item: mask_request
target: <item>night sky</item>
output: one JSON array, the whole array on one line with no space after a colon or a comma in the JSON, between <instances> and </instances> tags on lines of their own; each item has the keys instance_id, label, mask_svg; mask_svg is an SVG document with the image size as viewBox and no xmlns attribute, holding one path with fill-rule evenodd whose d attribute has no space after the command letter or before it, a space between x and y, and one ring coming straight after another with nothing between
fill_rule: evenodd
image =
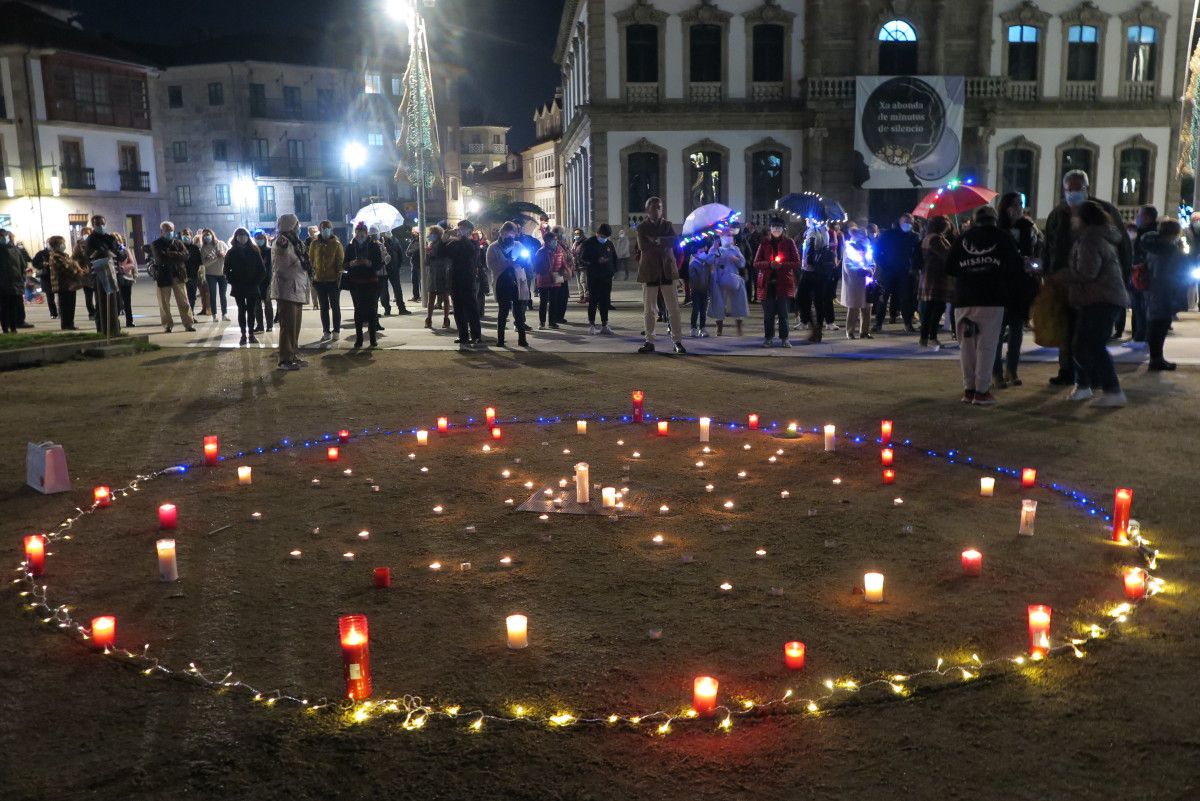
<instances>
[{"instance_id":1,"label":"night sky","mask_svg":"<svg viewBox=\"0 0 1200 801\"><path fill-rule=\"evenodd\" d=\"M464 120L492 121L512 126L508 144L517 151L533 140L532 116L537 107L550 101L559 82L559 69L551 60L564 0L437 0L435 8L427 12L432 48L451 60L460 60L469 75L461 87L460 98ZM199 0L158 3L147 0L58 0L53 4L79 12L85 27L103 31L123 40L192 43L211 36L222 36L250 30L263 37L312 32L314 25L343 27L347 22L376 27L394 25L383 9L383 0ZM245 13L252 8L252 19Z\"/></svg>"}]
</instances>

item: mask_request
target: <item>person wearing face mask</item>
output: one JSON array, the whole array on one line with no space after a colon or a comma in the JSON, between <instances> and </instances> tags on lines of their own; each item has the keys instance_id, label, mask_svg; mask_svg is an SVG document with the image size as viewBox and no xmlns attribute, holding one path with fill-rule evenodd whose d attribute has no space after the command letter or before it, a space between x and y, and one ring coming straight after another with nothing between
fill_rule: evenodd
<instances>
[{"instance_id":1,"label":"person wearing face mask","mask_svg":"<svg viewBox=\"0 0 1200 801\"><path fill-rule=\"evenodd\" d=\"M1079 230L1072 221L1077 212L1086 202L1093 201L1113 220L1120 220L1121 216L1112 204L1091 196L1088 173L1077 169L1066 172L1062 178L1063 200L1047 216L1045 231L1045 244L1042 256L1043 273L1048 280L1066 284L1065 276L1070 266L1071 252ZM1057 386L1070 386L1076 383L1076 361L1073 356L1076 320L1076 309L1069 306L1066 312L1066 326L1065 337L1059 348L1059 368L1057 374L1048 383ZM1127 236L1120 236L1116 249L1122 275L1132 275L1132 244Z\"/></svg>"},{"instance_id":2,"label":"person wearing face mask","mask_svg":"<svg viewBox=\"0 0 1200 801\"><path fill-rule=\"evenodd\" d=\"M92 219L92 232L84 243L86 256L92 273L95 298L97 331L113 336L119 333L119 288L117 282L117 265L125 259L126 249L107 228L105 217L96 214Z\"/></svg>"},{"instance_id":3,"label":"person wearing face mask","mask_svg":"<svg viewBox=\"0 0 1200 801\"><path fill-rule=\"evenodd\" d=\"M199 237L199 243L201 259L201 268L208 291L212 322L217 323L217 310L219 298L221 318L224 322L229 320L227 313L227 282L223 273L224 258L228 250L226 243L218 239L212 229L202 228Z\"/></svg>"},{"instance_id":4,"label":"person wearing face mask","mask_svg":"<svg viewBox=\"0 0 1200 801\"><path fill-rule=\"evenodd\" d=\"M72 257L75 261L80 273L81 288L84 292L85 306L89 320L94 320L95 316L94 293L94 284L86 252L86 241L92 232L91 226L86 226L81 229L72 249Z\"/></svg>"},{"instance_id":5,"label":"person wearing face mask","mask_svg":"<svg viewBox=\"0 0 1200 801\"><path fill-rule=\"evenodd\" d=\"M1011 305L1006 308L1001 336L993 367L993 382L996 387L1003 389L1009 386L1019 386L1023 383L1018 374L1025 325L1029 319L1031 306L1041 286L1039 275L1034 267L1041 255L1044 242L1041 232L1033 221L1026 217L1021 195L1017 193L1008 193L1001 197L999 205L999 228L1012 236L1023 261L1025 272L1014 291ZM1002 359L1002 352L1007 347L1006 358Z\"/></svg>"},{"instance_id":6,"label":"person wearing face mask","mask_svg":"<svg viewBox=\"0 0 1200 801\"><path fill-rule=\"evenodd\" d=\"M289 371L307 366L307 362L299 358L299 348L298 341L304 306L309 296L309 277L310 267L306 253L297 233L298 221L296 215L290 213L281 215L277 224L277 235L272 247L272 261L273 269L271 295L276 301L280 330L278 335L279 347L279 369Z\"/></svg>"},{"instance_id":7,"label":"person wearing face mask","mask_svg":"<svg viewBox=\"0 0 1200 801\"><path fill-rule=\"evenodd\" d=\"M390 231L385 229L380 233L380 241L385 257L386 283L390 288L395 301L397 315L410 315L405 302L403 288L400 281L400 275L404 260L404 250L401 246L398 238ZM385 289L382 294L386 303L389 294ZM385 316L391 313L390 307L385 307Z\"/></svg>"},{"instance_id":8,"label":"person wearing face mask","mask_svg":"<svg viewBox=\"0 0 1200 801\"><path fill-rule=\"evenodd\" d=\"M498 305L497 326L497 347L505 347L505 331L508 317L511 310L518 337L518 346L528 347L525 320L525 305L531 296L524 268L515 251L520 247L517 242L518 226L510 221L501 226L499 239L489 245L486 255L486 263L491 276Z\"/></svg>"},{"instance_id":9,"label":"person wearing face mask","mask_svg":"<svg viewBox=\"0 0 1200 801\"><path fill-rule=\"evenodd\" d=\"M921 239L913 230L913 217L909 214L902 214L895 226L879 234L874 246L877 279L881 290L873 331L881 332L889 301L899 307L905 332L916 333L913 323L912 277L920 272Z\"/></svg>"},{"instance_id":10,"label":"person wearing face mask","mask_svg":"<svg viewBox=\"0 0 1200 801\"><path fill-rule=\"evenodd\" d=\"M832 284L836 284L838 267L836 252L832 243L829 229L823 226L815 226L809 230L803 242L797 294L799 309L799 318L802 325L807 325L810 331L809 342L818 343L822 342L824 313L823 302L826 292L832 292Z\"/></svg>"},{"instance_id":11,"label":"person wearing face mask","mask_svg":"<svg viewBox=\"0 0 1200 801\"><path fill-rule=\"evenodd\" d=\"M440 225L429 226L426 239L427 243L426 272L425 286L428 300L425 328L433 328L432 320L435 309L440 307L443 312L443 329L450 329L449 304L449 281L448 277L449 261L446 252L445 230Z\"/></svg>"},{"instance_id":12,"label":"person wearing face mask","mask_svg":"<svg viewBox=\"0 0 1200 801\"><path fill-rule=\"evenodd\" d=\"M332 221L325 220L320 223L317 236L310 239L308 245L308 256L313 268L313 282L319 303L320 316L323 332L321 341L329 341L337 338L341 327L340 297L342 275L345 261L344 249L341 242L332 234Z\"/></svg>"},{"instance_id":13,"label":"person wearing face mask","mask_svg":"<svg viewBox=\"0 0 1200 801\"><path fill-rule=\"evenodd\" d=\"M449 285L455 324L458 335L456 342L462 350L482 344L480 313L477 304L477 267L479 255L479 248L471 236L475 226L471 221L464 219L457 222L457 237L448 243L446 251L450 261L449 274Z\"/></svg>"},{"instance_id":14,"label":"person wearing face mask","mask_svg":"<svg viewBox=\"0 0 1200 801\"><path fill-rule=\"evenodd\" d=\"M64 237L55 235L48 239L49 253L47 257L47 265L49 270L52 290L57 296L61 330L79 330L75 325L75 315L78 290L81 286L81 271L69 254Z\"/></svg>"},{"instance_id":15,"label":"person wearing face mask","mask_svg":"<svg viewBox=\"0 0 1200 801\"><path fill-rule=\"evenodd\" d=\"M42 290L46 298L51 320L58 319L58 311L56 294L52 287L52 280L49 265L50 256L53 249L48 245L34 255L32 262Z\"/></svg>"},{"instance_id":16,"label":"person wearing face mask","mask_svg":"<svg viewBox=\"0 0 1200 801\"><path fill-rule=\"evenodd\" d=\"M646 201L647 216L637 227L637 244L640 255L638 280L643 286L643 308L645 344L637 351L644 354L655 352L654 335L660 297L666 307L675 354L687 354L682 342L681 318L676 287L679 270L673 253L677 240L673 224L663 217L663 204L661 198L653 197Z\"/></svg>"},{"instance_id":17,"label":"person wearing face mask","mask_svg":"<svg viewBox=\"0 0 1200 801\"><path fill-rule=\"evenodd\" d=\"M1145 308L1145 300L1141 290L1136 287L1131 273L1126 279L1127 289L1130 295L1131 307L1128 315L1123 309L1119 314L1115 324L1114 339L1119 339L1125 332L1127 317L1131 317L1131 339L1128 344L1132 347L1136 343L1145 343L1147 334ZM1142 237L1148 234L1157 232L1159 220L1158 209L1152 205L1144 205L1139 210L1133 223L1134 229L1130 238L1132 250L1132 262L1134 271L1141 265L1145 270L1146 256L1142 247Z\"/></svg>"},{"instance_id":18,"label":"person wearing face mask","mask_svg":"<svg viewBox=\"0 0 1200 801\"><path fill-rule=\"evenodd\" d=\"M23 305L23 295L25 279L25 263L20 250L13 240L12 234L8 230L0 229L0 329L5 333L17 333L20 320L20 311Z\"/></svg>"},{"instance_id":19,"label":"person wearing face mask","mask_svg":"<svg viewBox=\"0 0 1200 801\"><path fill-rule=\"evenodd\" d=\"M1164 345L1174 315L1188 308L1187 294L1190 277L1190 259L1183 251L1182 228L1176 220L1163 220L1156 231L1146 231L1139 237L1144 258L1144 272L1135 279L1144 286L1140 291L1146 303L1146 337L1150 355L1148 371L1174 371L1177 365L1164 359Z\"/></svg>"},{"instance_id":20,"label":"person wearing face mask","mask_svg":"<svg viewBox=\"0 0 1200 801\"><path fill-rule=\"evenodd\" d=\"M735 323L736 336L741 336L743 332L743 321L748 315L748 297L744 277L746 270L745 248L739 245L732 231L724 231L708 249L698 251L693 257L693 262L707 271L709 275L708 315L716 322L716 336L723 336L726 319L732 317Z\"/></svg>"},{"instance_id":21,"label":"person wearing face mask","mask_svg":"<svg viewBox=\"0 0 1200 801\"><path fill-rule=\"evenodd\" d=\"M160 227L161 236L150 245L155 268L154 277L160 312L160 321L166 333L172 333L173 321L170 303L173 295L182 321L187 331L194 331L193 319L185 288L187 281L187 266L189 254L183 242L176 236L174 224L165 220Z\"/></svg>"},{"instance_id":22,"label":"person wearing face mask","mask_svg":"<svg viewBox=\"0 0 1200 801\"><path fill-rule=\"evenodd\" d=\"M796 294L795 274L800 265L800 257L794 241L785 234L785 222L780 218L773 218L769 221L768 236L761 241L754 262L757 273L758 288L757 293L764 310L764 339L761 347L770 347L774 338L776 319L779 327L779 335L782 347L790 348L788 325L790 301Z\"/></svg>"},{"instance_id":23,"label":"person wearing face mask","mask_svg":"<svg viewBox=\"0 0 1200 801\"><path fill-rule=\"evenodd\" d=\"M344 266L354 309L354 322L356 334L354 349L360 349L363 344L363 326L367 327L371 349L377 347L377 329L375 325L379 295L379 274L383 264L379 243L371 240L366 223L360 222L355 227L353 240L345 247Z\"/></svg>"},{"instance_id":24,"label":"person wearing face mask","mask_svg":"<svg viewBox=\"0 0 1200 801\"><path fill-rule=\"evenodd\" d=\"M852 340L859 336L865 339L873 338L870 332L871 318L871 304L868 294L868 284L874 280L875 263L867 232L863 228L853 227L850 231L842 262L842 281L840 303L847 308L846 338Z\"/></svg>"},{"instance_id":25,"label":"person wearing face mask","mask_svg":"<svg viewBox=\"0 0 1200 801\"><path fill-rule=\"evenodd\" d=\"M258 341L254 335L254 312L259 300L259 288L266 272L259 248L252 242L248 230L239 227L235 232L232 243L224 256L223 269L223 276L228 282L238 310L238 322L241 336L239 345L256 344Z\"/></svg>"},{"instance_id":26,"label":"person wearing face mask","mask_svg":"<svg viewBox=\"0 0 1200 801\"><path fill-rule=\"evenodd\" d=\"M616 247L611 238L611 227L607 224L602 224L596 228L596 234L584 240L579 249L578 263L586 278L586 292L588 299L589 334L593 335L597 334L612 335L613 331L608 324L613 282L620 260ZM597 312L599 312L601 326L599 330L595 327Z\"/></svg>"},{"instance_id":27,"label":"person wearing face mask","mask_svg":"<svg viewBox=\"0 0 1200 801\"><path fill-rule=\"evenodd\" d=\"M270 295L270 286L272 278L272 252L266 233L261 229L255 229L252 235L252 239L259 250L265 267L265 275L259 289L260 303L255 309L255 322L254 333L272 332L275 313Z\"/></svg>"},{"instance_id":28,"label":"person wearing face mask","mask_svg":"<svg viewBox=\"0 0 1200 801\"><path fill-rule=\"evenodd\" d=\"M316 286L315 280L310 282L310 298L312 311L319 311L320 306ZM319 226L308 226L307 231L307 239L304 244L308 248L319 236Z\"/></svg>"},{"instance_id":29,"label":"person wearing face mask","mask_svg":"<svg viewBox=\"0 0 1200 801\"><path fill-rule=\"evenodd\" d=\"M188 276L188 295L194 318L204 317L210 315L209 292L204 272L198 239L189 229L185 228L178 235L190 254L187 266ZM198 298L202 309L197 312L194 307Z\"/></svg>"}]
</instances>

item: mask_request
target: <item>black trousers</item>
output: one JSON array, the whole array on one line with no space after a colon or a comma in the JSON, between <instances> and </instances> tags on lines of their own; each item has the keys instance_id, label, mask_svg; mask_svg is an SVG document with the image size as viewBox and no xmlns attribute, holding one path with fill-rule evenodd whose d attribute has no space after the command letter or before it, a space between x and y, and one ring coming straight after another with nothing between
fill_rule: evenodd
<instances>
[{"instance_id":1,"label":"black trousers","mask_svg":"<svg viewBox=\"0 0 1200 801\"><path fill-rule=\"evenodd\" d=\"M588 284L588 294L589 298L588 309L588 320L590 325L594 325L596 321L596 315L598 310L602 325L607 325L613 285L611 280L605 280L593 277Z\"/></svg>"},{"instance_id":2,"label":"black trousers","mask_svg":"<svg viewBox=\"0 0 1200 801\"><path fill-rule=\"evenodd\" d=\"M881 326L884 318L888 311L888 301L894 303L893 310L898 306L906 327L911 327L913 322L914 304L912 289L912 282L910 274L906 271L896 275L886 276L881 283L881 297L876 310L875 326Z\"/></svg>"},{"instance_id":3,"label":"black trousers","mask_svg":"<svg viewBox=\"0 0 1200 801\"><path fill-rule=\"evenodd\" d=\"M411 263L411 279L413 291L413 297L419 299L421 296L421 281L419 261L415 257Z\"/></svg>"},{"instance_id":4,"label":"black trousers","mask_svg":"<svg viewBox=\"0 0 1200 801\"><path fill-rule=\"evenodd\" d=\"M454 319L460 343L468 343L482 339L479 309L476 302L475 286L460 289L452 288L450 292Z\"/></svg>"},{"instance_id":5,"label":"black trousers","mask_svg":"<svg viewBox=\"0 0 1200 801\"><path fill-rule=\"evenodd\" d=\"M1150 319L1146 321L1146 339L1150 355L1151 364L1164 362L1164 343L1171 325L1171 318L1165 319Z\"/></svg>"},{"instance_id":6,"label":"black trousers","mask_svg":"<svg viewBox=\"0 0 1200 801\"><path fill-rule=\"evenodd\" d=\"M19 311L23 303L23 296L19 293L4 292L0 297L0 328L4 333L17 332L17 326L20 320Z\"/></svg>"},{"instance_id":7,"label":"black trousers","mask_svg":"<svg viewBox=\"0 0 1200 801\"><path fill-rule=\"evenodd\" d=\"M261 293L261 300L257 305L255 309L255 330L263 331L265 322L265 330L269 331L272 330L274 318L274 310L271 298L270 298L266 289L263 289Z\"/></svg>"},{"instance_id":8,"label":"black trousers","mask_svg":"<svg viewBox=\"0 0 1200 801\"><path fill-rule=\"evenodd\" d=\"M42 270L39 278L42 289L46 297L49 310L52 317L58 317L58 311L55 294L52 290L52 286L48 270Z\"/></svg>"},{"instance_id":9,"label":"black trousers","mask_svg":"<svg viewBox=\"0 0 1200 801\"><path fill-rule=\"evenodd\" d=\"M922 342L936 340L940 329L941 320L945 312L947 304L943 301L920 301L921 316L920 337Z\"/></svg>"},{"instance_id":10,"label":"black trousers","mask_svg":"<svg viewBox=\"0 0 1200 801\"><path fill-rule=\"evenodd\" d=\"M570 291L568 282L555 287L555 291L552 297L552 307L553 313L552 320L559 323L566 323L565 315L568 305Z\"/></svg>"},{"instance_id":11,"label":"black trousers","mask_svg":"<svg viewBox=\"0 0 1200 801\"><path fill-rule=\"evenodd\" d=\"M503 343L508 316L511 311L514 322L514 326L518 334L518 342L525 342L525 305L529 301L518 299L515 292L510 293L502 292L498 289L497 294L498 309L497 324L497 337L498 343Z\"/></svg>"},{"instance_id":12,"label":"black trousers","mask_svg":"<svg viewBox=\"0 0 1200 801\"><path fill-rule=\"evenodd\" d=\"M371 345L376 344L376 328L374 324L376 320L379 291L378 285L374 283L351 285L350 292L354 309L354 322L356 334L356 342L361 344L363 337L363 325L367 327Z\"/></svg>"},{"instance_id":13,"label":"black trousers","mask_svg":"<svg viewBox=\"0 0 1200 801\"><path fill-rule=\"evenodd\" d=\"M89 318L95 317L96 307L94 301L94 288L84 286L83 290L85 298L85 305Z\"/></svg>"},{"instance_id":14,"label":"black trousers","mask_svg":"<svg viewBox=\"0 0 1200 801\"><path fill-rule=\"evenodd\" d=\"M256 314L260 307L257 297L249 298L236 294L233 297L237 307L237 315L239 327L242 335L244 336L251 332L254 327Z\"/></svg>"},{"instance_id":15,"label":"black trousers","mask_svg":"<svg viewBox=\"0 0 1200 801\"><path fill-rule=\"evenodd\" d=\"M197 279L188 279L186 282L186 292L189 304L189 310L193 312L195 311L195 306L198 290ZM89 313L91 308L89 299Z\"/></svg>"},{"instance_id":16,"label":"black trousers","mask_svg":"<svg viewBox=\"0 0 1200 801\"><path fill-rule=\"evenodd\" d=\"M127 281L119 281L120 294L127 327L134 326L132 310L132 294L133 282Z\"/></svg>"},{"instance_id":17,"label":"black trousers","mask_svg":"<svg viewBox=\"0 0 1200 801\"><path fill-rule=\"evenodd\" d=\"M77 297L77 291L61 291L57 293L60 327L64 330L72 329L75 325L75 316Z\"/></svg>"},{"instance_id":18,"label":"black trousers","mask_svg":"<svg viewBox=\"0 0 1200 801\"><path fill-rule=\"evenodd\" d=\"M317 294L323 333L338 332L341 327L340 292L340 285L338 281L320 281L314 283Z\"/></svg>"},{"instance_id":19,"label":"black trousers","mask_svg":"<svg viewBox=\"0 0 1200 801\"><path fill-rule=\"evenodd\" d=\"M1004 319L993 368L993 375L999 377L1006 375L1016 377L1018 374L1024 330L1025 319L1018 319L1006 311ZM1002 351L1007 344L1007 351L1006 357L1002 359Z\"/></svg>"},{"instance_id":20,"label":"black trousers","mask_svg":"<svg viewBox=\"0 0 1200 801\"><path fill-rule=\"evenodd\" d=\"M816 271L800 271L797 291L796 302L801 324L806 326L810 325L815 321L818 326L821 324L823 316L822 298L820 292L823 283Z\"/></svg>"},{"instance_id":21,"label":"black trousers","mask_svg":"<svg viewBox=\"0 0 1200 801\"><path fill-rule=\"evenodd\" d=\"M397 266L396 268L388 268L387 273L387 284L390 285L392 294L394 296L398 313L406 311L406 307L403 290L400 279L400 270Z\"/></svg>"}]
</instances>

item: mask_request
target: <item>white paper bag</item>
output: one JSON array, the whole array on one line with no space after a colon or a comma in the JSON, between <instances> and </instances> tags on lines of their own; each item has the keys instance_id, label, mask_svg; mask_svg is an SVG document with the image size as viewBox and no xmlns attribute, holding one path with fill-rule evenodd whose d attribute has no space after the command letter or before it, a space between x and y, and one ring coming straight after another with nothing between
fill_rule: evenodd
<instances>
[{"instance_id":1,"label":"white paper bag","mask_svg":"<svg viewBox=\"0 0 1200 801\"><path fill-rule=\"evenodd\" d=\"M69 491L71 487L64 448L60 445L49 442L37 443L28 442L27 447L27 484L43 494L49 494Z\"/></svg>"}]
</instances>

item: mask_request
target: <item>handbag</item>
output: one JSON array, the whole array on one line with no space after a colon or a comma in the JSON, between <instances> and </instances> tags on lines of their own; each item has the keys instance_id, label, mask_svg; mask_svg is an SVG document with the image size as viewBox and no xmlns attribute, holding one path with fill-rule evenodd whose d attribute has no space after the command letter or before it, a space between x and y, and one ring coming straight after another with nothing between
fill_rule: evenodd
<instances>
[{"instance_id":1,"label":"handbag","mask_svg":"<svg viewBox=\"0 0 1200 801\"><path fill-rule=\"evenodd\" d=\"M62 446L51 442L34 443L30 441L27 445L27 485L44 494L65 492L71 490L71 482L67 467L65 452Z\"/></svg>"},{"instance_id":2,"label":"handbag","mask_svg":"<svg viewBox=\"0 0 1200 801\"><path fill-rule=\"evenodd\" d=\"M1034 331L1035 343L1043 347L1061 347L1066 340L1067 332L1068 305L1065 288L1055 281L1045 281L1034 300L1030 310L1030 321Z\"/></svg>"}]
</instances>

